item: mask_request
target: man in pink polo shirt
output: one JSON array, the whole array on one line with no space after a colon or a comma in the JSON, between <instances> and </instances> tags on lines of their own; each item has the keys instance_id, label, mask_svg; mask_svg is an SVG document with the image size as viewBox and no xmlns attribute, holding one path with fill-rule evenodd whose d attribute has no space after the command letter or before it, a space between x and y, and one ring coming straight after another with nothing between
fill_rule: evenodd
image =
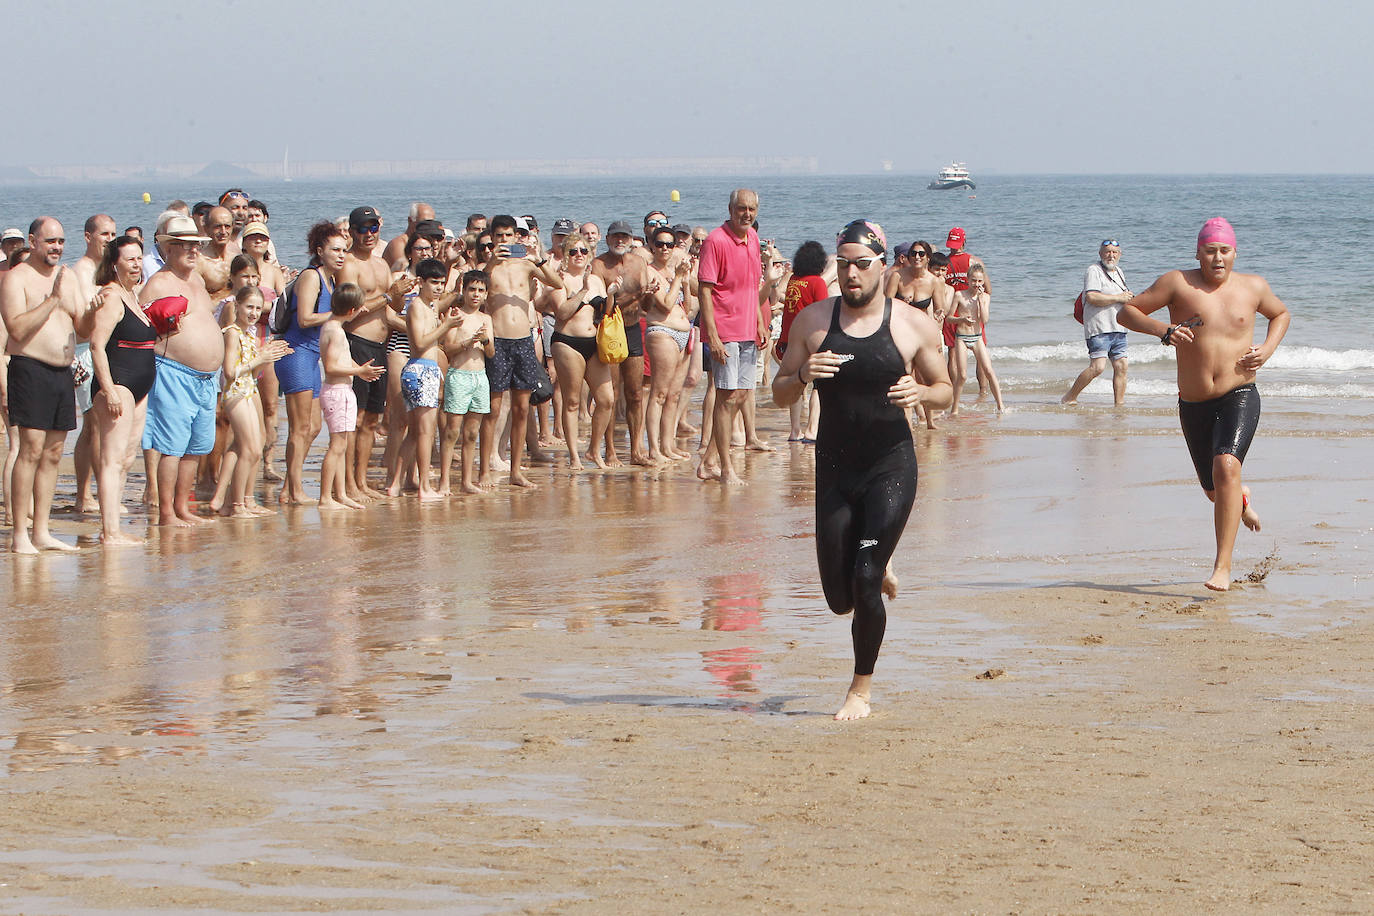
<instances>
[{"instance_id":1,"label":"man in pink polo shirt","mask_svg":"<svg viewBox=\"0 0 1374 916\"><path fill-rule=\"evenodd\" d=\"M758 195L750 189L736 189L729 198L729 219L710 233L702 246L699 269L700 325L704 342L709 349L716 395L712 411L712 441L704 452L697 476L704 478L718 478L725 486L742 484L731 463L730 444L735 418L756 387L756 372L759 348L763 347L769 324L768 299L763 288L760 243L753 225L758 211Z\"/></svg>"}]
</instances>

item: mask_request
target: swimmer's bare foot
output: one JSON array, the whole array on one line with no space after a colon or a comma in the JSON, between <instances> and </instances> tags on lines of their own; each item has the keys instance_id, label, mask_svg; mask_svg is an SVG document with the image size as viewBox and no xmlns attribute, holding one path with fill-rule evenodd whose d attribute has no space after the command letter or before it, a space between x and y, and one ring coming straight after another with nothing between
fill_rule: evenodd
<instances>
[{"instance_id":1,"label":"swimmer's bare foot","mask_svg":"<svg viewBox=\"0 0 1374 916\"><path fill-rule=\"evenodd\" d=\"M841 707L834 715L834 719L838 721L848 721L868 717L871 711L870 700L870 694L867 689L861 690L851 686ZM860 680L857 675L854 680Z\"/></svg>"},{"instance_id":2,"label":"swimmer's bare foot","mask_svg":"<svg viewBox=\"0 0 1374 916\"><path fill-rule=\"evenodd\" d=\"M510 475L510 484L514 486L531 489L537 489L537 485L522 473L514 470Z\"/></svg>"},{"instance_id":3,"label":"swimmer's bare foot","mask_svg":"<svg viewBox=\"0 0 1374 916\"><path fill-rule=\"evenodd\" d=\"M466 483L461 485L461 492L470 495L476 495L484 492L480 486L470 483Z\"/></svg>"},{"instance_id":4,"label":"swimmer's bare foot","mask_svg":"<svg viewBox=\"0 0 1374 916\"><path fill-rule=\"evenodd\" d=\"M605 467L610 468L620 468L624 467L624 462L618 457L618 453L611 451L605 456Z\"/></svg>"},{"instance_id":5,"label":"swimmer's bare foot","mask_svg":"<svg viewBox=\"0 0 1374 916\"><path fill-rule=\"evenodd\" d=\"M12 534L11 549L12 552L19 555L38 555L40 550L33 544L26 531L17 530Z\"/></svg>"},{"instance_id":6,"label":"swimmer's bare foot","mask_svg":"<svg viewBox=\"0 0 1374 916\"><path fill-rule=\"evenodd\" d=\"M684 422L678 425L676 432L677 437L682 438L692 437L699 433L699 429Z\"/></svg>"},{"instance_id":7,"label":"swimmer's bare foot","mask_svg":"<svg viewBox=\"0 0 1374 916\"><path fill-rule=\"evenodd\" d=\"M478 482L479 488L483 490L491 490L496 488L497 484L496 474L492 471L488 471L480 474Z\"/></svg>"},{"instance_id":8,"label":"swimmer's bare foot","mask_svg":"<svg viewBox=\"0 0 1374 916\"><path fill-rule=\"evenodd\" d=\"M741 478L733 470L728 473L718 473L719 479L722 486L742 487L747 485L745 481Z\"/></svg>"},{"instance_id":9,"label":"swimmer's bare foot","mask_svg":"<svg viewBox=\"0 0 1374 916\"><path fill-rule=\"evenodd\" d=\"M1215 569L1212 575L1204 584L1207 589L1214 591L1228 591L1230 587L1230 572L1229 567L1224 569L1220 568Z\"/></svg>"},{"instance_id":10,"label":"swimmer's bare foot","mask_svg":"<svg viewBox=\"0 0 1374 916\"><path fill-rule=\"evenodd\" d=\"M246 505L242 503L236 503L230 507L232 511L229 513L220 512L221 515L230 515L235 518L246 519L256 518L258 515Z\"/></svg>"},{"instance_id":11,"label":"swimmer's bare foot","mask_svg":"<svg viewBox=\"0 0 1374 916\"><path fill-rule=\"evenodd\" d=\"M632 451L631 462L633 465L651 467L657 463L651 455L642 452L636 453Z\"/></svg>"},{"instance_id":12,"label":"swimmer's bare foot","mask_svg":"<svg viewBox=\"0 0 1374 916\"><path fill-rule=\"evenodd\" d=\"M889 563L884 573L881 588L882 594L890 600L897 598L900 583L898 578L893 572Z\"/></svg>"},{"instance_id":13,"label":"swimmer's bare foot","mask_svg":"<svg viewBox=\"0 0 1374 916\"><path fill-rule=\"evenodd\" d=\"M1261 524L1259 516L1255 511L1252 503L1250 499L1250 489L1246 486L1242 486L1243 505L1243 509L1241 518L1248 529L1259 532L1261 529Z\"/></svg>"},{"instance_id":14,"label":"swimmer's bare foot","mask_svg":"<svg viewBox=\"0 0 1374 916\"><path fill-rule=\"evenodd\" d=\"M97 499L88 496L78 501L75 507L76 512L84 514L91 514L99 512L99 504Z\"/></svg>"},{"instance_id":15,"label":"swimmer's bare foot","mask_svg":"<svg viewBox=\"0 0 1374 916\"><path fill-rule=\"evenodd\" d=\"M196 524L186 520L174 514L169 515L160 515L157 524L163 527L181 528L192 527Z\"/></svg>"},{"instance_id":16,"label":"swimmer's bare foot","mask_svg":"<svg viewBox=\"0 0 1374 916\"><path fill-rule=\"evenodd\" d=\"M103 546L135 546L143 543L142 539L121 533L107 534L102 533L100 539Z\"/></svg>"},{"instance_id":17,"label":"swimmer's bare foot","mask_svg":"<svg viewBox=\"0 0 1374 916\"><path fill-rule=\"evenodd\" d=\"M367 508L365 504L345 496L340 501L343 506L351 510L361 510Z\"/></svg>"},{"instance_id":18,"label":"swimmer's bare foot","mask_svg":"<svg viewBox=\"0 0 1374 916\"><path fill-rule=\"evenodd\" d=\"M748 442L747 447L748 450L767 452L775 451L774 447L770 445L767 441L757 438Z\"/></svg>"},{"instance_id":19,"label":"swimmer's bare foot","mask_svg":"<svg viewBox=\"0 0 1374 916\"><path fill-rule=\"evenodd\" d=\"M719 480L721 475L719 467L709 465L704 461L698 465L695 472L698 479L703 480Z\"/></svg>"},{"instance_id":20,"label":"swimmer's bare foot","mask_svg":"<svg viewBox=\"0 0 1374 916\"><path fill-rule=\"evenodd\" d=\"M281 482L283 478L280 473L276 471L271 459L264 459L262 474L264 479L269 482Z\"/></svg>"},{"instance_id":21,"label":"swimmer's bare foot","mask_svg":"<svg viewBox=\"0 0 1374 916\"><path fill-rule=\"evenodd\" d=\"M509 470L510 466L509 462L505 459L499 456L495 456L492 461L492 470L497 473L501 473Z\"/></svg>"},{"instance_id":22,"label":"swimmer's bare foot","mask_svg":"<svg viewBox=\"0 0 1374 916\"><path fill-rule=\"evenodd\" d=\"M444 500L448 494L434 490L429 490L421 489L418 496L420 502L425 503L440 501Z\"/></svg>"},{"instance_id":23,"label":"swimmer's bare foot","mask_svg":"<svg viewBox=\"0 0 1374 916\"><path fill-rule=\"evenodd\" d=\"M345 504L330 497L331 498L321 498L318 502L317 506L320 511L328 511L348 508Z\"/></svg>"},{"instance_id":24,"label":"swimmer's bare foot","mask_svg":"<svg viewBox=\"0 0 1374 916\"><path fill-rule=\"evenodd\" d=\"M32 540L33 545L40 550L47 550L73 552L80 549L74 545L68 544L55 538L50 534L35 535Z\"/></svg>"}]
</instances>

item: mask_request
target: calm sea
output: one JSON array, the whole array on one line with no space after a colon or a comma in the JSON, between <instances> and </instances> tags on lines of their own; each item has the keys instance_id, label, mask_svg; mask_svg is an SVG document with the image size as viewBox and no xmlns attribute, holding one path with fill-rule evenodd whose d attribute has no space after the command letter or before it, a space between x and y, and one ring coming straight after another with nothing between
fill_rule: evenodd
<instances>
[{"instance_id":1,"label":"calm sea","mask_svg":"<svg viewBox=\"0 0 1374 916\"><path fill-rule=\"evenodd\" d=\"M745 183L761 193L761 235L775 239L786 254L809 238L829 245L839 227L860 215L881 222L893 243L923 238L939 248L950 226L964 227L970 249L987 263L993 287L992 357L1012 405L1052 405L1086 359L1080 330L1069 311L1101 238L1120 239L1127 282L1138 292L1167 269L1191 266L1196 229L1210 216L1225 215L1239 236L1238 269L1263 274L1295 315L1284 345L1261 375L1267 409L1369 420L1374 414L1374 326L1363 321L1374 290L1374 260L1344 256L1374 231L1374 176L1301 178L1290 176L977 176L977 191L926 191L927 176L878 175L752 178L450 180L246 183L249 191L269 204L275 245L286 264L303 264L305 231L315 219L343 216L355 205L369 204L380 210L389 229L400 231L411 200L426 200L449 226L460 227L469 212L535 214L546 230L558 216L607 224L622 217L637 227L646 211L662 209L676 222L713 226L723 221L729 189ZM49 213L64 221L70 260L81 254L80 227L90 213L107 212L121 225L141 224L149 231L163 203L178 196L192 203L218 195L222 182L65 184L11 184L0 189L0 222L25 228L34 215ZM1171 352L1139 335L1132 335L1132 395L1167 406L1174 396ZM1089 387L1084 403L1111 398L1104 378Z\"/></svg>"}]
</instances>

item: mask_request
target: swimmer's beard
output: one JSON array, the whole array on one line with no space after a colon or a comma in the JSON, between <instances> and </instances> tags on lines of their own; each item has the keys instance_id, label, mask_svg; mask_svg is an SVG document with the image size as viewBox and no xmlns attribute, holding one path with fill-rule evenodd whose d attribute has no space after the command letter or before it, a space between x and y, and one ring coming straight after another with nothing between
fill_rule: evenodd
<instances>
[{"instance_id":1,"label":"swimmer's beard","mask_svg":"<svg viewBox=\"0 0 1374 916\"><path fill-rule=\"evenodd\" d=\"M873 301L878 292L878 284L874 284L870 290L861 290L852 293L849 289L841 288L841 300L845 306L857 309L866 307Z\"/></svg>"}]
</instances>

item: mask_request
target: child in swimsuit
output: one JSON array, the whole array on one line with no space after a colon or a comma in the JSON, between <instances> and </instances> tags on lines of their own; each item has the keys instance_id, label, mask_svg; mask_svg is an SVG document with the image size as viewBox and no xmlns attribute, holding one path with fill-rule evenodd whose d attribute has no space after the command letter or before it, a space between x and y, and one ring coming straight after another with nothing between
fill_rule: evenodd
<instances>
[{"instance_id":1,"label":"child in swimsuit","mask_svg":"<svg viewBox=\"0 0 1374 916\"><path fill-rule=\"evenodd\" d=\"M264 432L261 406L255 375L264 366L292 352L286 341L272 340L260 348L256 328L265 307L264 298L256 282L240 286L228 311L232 311L233 323L223 329L225 352L223 366L224 388L221 405L230 425L232 438L222 461L213 504L221 515L244 518L273 514L254 499L254 479L263 450Z\"/></svg>"},{"instance_id":2,"label":"child in swimsuit","mask_svg":"<svg viewBox=\"0 0 1374 916\"><path fill-rule=\"evenodd\" d=\"M955 300L950 319L955 325L955 340L948 353L948 363L954 387L953 399L949 416L958 416L960 395L967 376L967 351L972 350L979 370L992 392L999 415L1004 411L999 384L991 366L989 350L983 339L983 330L989 316L990 296L986 274L981 265L970 266L968 274L969 289L954 292Z\"/></svg>"},{"instance_id":3,"label":"child in swimsuit","mask_svg":"<svg viewBox=\"0 0 1374 916\"><path fill-rule=\"evenodd\" d=\"M468 271L461 278L461 299L448 311L459 316L459 323L444 334L440 342L448 363L445 378L443 402L439 493L450 494L450 472L452 456L458 437L462 435L460 484L463 493L474 494L482 492L476 481L474 473L475 454L482 417L490 412L489 385L485 370L486 360L495 354L491 318L481 311L487 292L486 274L481 271Z\"/></svg>"},{"instance_id":4,"label":"child in swimsuit","mask_svg":"<svg viewBox=\"0 0 1374 916\"><path fill-rule=\"evenodd\" d=\"M364 297L360 287L349 281L336 286L330 303L331 314L320 330L319 342L323 373L323 381L319 400L324 422L329 432L329 445L322 464L319 507L323 509L363 509L364 505L347 496L345 462L356 432L358 404L352 383L355 377L371 383L382 376L386 368L371 361L360 365L353 359L344 325L363 308Z\"/></svg>"}]
</instances>

